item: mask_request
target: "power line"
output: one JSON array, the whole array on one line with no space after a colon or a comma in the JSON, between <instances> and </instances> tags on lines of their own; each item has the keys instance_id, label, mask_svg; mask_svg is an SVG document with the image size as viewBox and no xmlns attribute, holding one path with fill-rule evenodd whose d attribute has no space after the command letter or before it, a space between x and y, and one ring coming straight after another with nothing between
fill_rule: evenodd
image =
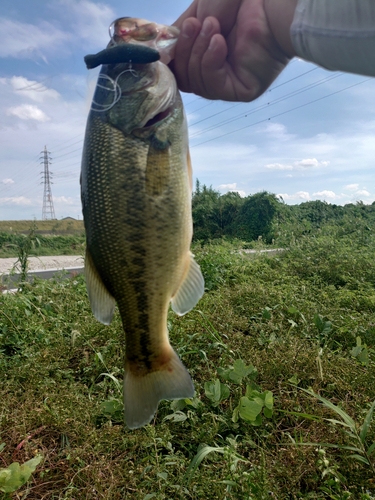
<instances>
[{"instance_id":1,"label":"power line","mask_svg":"<svg viewBox=\"0 0 375 500\"><path fill-rule=\"evenodd\" d=\"M320 68L316 67L314 68L309 70L286 81L277 85L273 86L266 91L266 94L263 94L262 98L263 97L268 93L272 92L274 90L287 84L300 78L305 75L313 72ZM235 104L231 105L223 110L215 113L198 121L191 124L189 126L193 126L209 119L225 112L233 108L240 106L244 104L243 102L240 102Z\"/></svg>"},{"instance_id":2,"label":"power line","mask_svg":"<svg viewBox=\"0 0 375 500\"><path fill-rule=\"evenodd\" d=\"M267 103L250 110L241 113L231 118L229 118L195 133L189 136L192 139L205 133L237 120L244 118L246 118L250 115L284 101L299 94L323 84L329 81L343 76L343 73L339 73L331 75L311 84L305 86L297 90L291 92L282 96L274 101L271 101Z\"/></svg>"},{"instance_id":3,"label":"power line","mask_svg":"<svg viewBox=\"0 0 375 500\"><path fill-rule=\"evenodd\" d=\"M362 84L368 81L372 80L372 78L368 78L362 81L326 95L303 104L297 106L288 110L277 114L265 119L260 120L251 124L244 126L221 135L215 137L194 145L191 147L197 147L204 144L243 130L249 128L258 124L266 122L278 117L284 115L301 108L311 104L327 98L344 91Z\"/></svg>"}]
</instances>

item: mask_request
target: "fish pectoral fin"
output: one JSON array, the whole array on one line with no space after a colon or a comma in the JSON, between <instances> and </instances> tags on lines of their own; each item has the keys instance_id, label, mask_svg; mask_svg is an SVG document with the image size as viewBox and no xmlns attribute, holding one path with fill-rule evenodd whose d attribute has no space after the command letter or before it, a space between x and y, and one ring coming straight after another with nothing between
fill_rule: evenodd
<instances>
[{"instance_id":1,"label":"fish pectoral fin","mask_svg":"<svg viewBox=\"0 0 375 500\"><path fill-rule=\"evenodd\" d=\"M179 315L183 315L190 311L197 303L204 293L204 279L199 266L194 259L193 255L190 252L190 261L188 265L188 269L183 281L179 288L171 300L172 308L175 313Z\"/></svg>"},{"instance_id":2,"label":"fish pectoral fin","mask_svg":"<svg viewBox=\"0 0 375 500\"><path fill-rule=\"evenodd\" d=\"M124 382L124 396L125 418L126 425L131 429L135 429L143 426L149 423L152 419L157 409L159 402L164 399L180 399L189 398L194 396L194 387L190 375L175 352L171 348L169 361L161 366L161 369L152 371L138 375L134 373L128 365L125 369Z\"/></svg>"},{"instance_id":3,"label":"fish pectoral fin","mask_svg":"<svg viewBox=\"0 0 375 500\"><path fill-rule=\"evenodd\" d=\"M99 275L88 250L86 248L85 265L85 271L86 285L90 303L93 314L97 320L109 326L113 316L115 305L115 300L111 294L108 291Z\"/></svg>"}]
</instances>

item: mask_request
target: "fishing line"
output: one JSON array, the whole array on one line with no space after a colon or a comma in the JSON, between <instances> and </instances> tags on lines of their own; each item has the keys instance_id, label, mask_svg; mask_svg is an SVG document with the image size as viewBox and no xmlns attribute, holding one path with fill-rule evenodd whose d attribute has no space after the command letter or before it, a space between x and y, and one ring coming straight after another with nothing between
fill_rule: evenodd
<instances>
[{"instance_id":1,"label":"fishing line","mask_svg":"<svg viewBox=\"0 0 375 500\"><path fill-rule=\"evenodd\" d=\"M114 81L109 75L102 73L99 74L97 86L98 87L109 92L114 92L114 99L112 103L105 105L98 103L93 99L91 109L97 112L104 112L108 111L114 107L121 99L122 91L118 81L121 76L126 73L130 73L134 78L138 78L138 73L132 68L130 62L130 67L122 72L117 76ZM99 82L100 78L102 78L105 80L109 80L113 86L113 90L106 85L101 85ZM103 109L96 109L93 107L94 105Z\"/></svg>"}]
</instances>

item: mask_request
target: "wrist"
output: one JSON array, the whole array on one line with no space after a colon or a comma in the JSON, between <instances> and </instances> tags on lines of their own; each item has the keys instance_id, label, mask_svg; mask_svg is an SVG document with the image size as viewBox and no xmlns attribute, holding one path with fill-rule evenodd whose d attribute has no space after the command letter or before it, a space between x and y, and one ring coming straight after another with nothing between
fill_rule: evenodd
<instances>
[{"instance_id":1,"label":"wrist","mask_svg":"<svg viewBox=\"0 0 375 500\"><path fill-rule=\"evenodd\" d=\"M264 0L264 9L270 30L277 44L289 59L293 58L296 54L291 38L290 29L294 16L295 11L298 0Z\"/></svg>"}]
</instances>

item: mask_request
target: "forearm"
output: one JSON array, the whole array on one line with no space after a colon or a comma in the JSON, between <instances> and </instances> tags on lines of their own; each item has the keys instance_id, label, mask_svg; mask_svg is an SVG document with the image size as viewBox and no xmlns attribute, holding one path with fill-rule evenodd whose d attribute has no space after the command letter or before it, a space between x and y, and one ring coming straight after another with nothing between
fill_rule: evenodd
<instances>
[{"instance_id":1,"label":"forearm","mask_svg":"<svg viewBox=\"0 0 375 500\"><path fill-rule=\"evenodd\" d=\"M299 0L297 5L293 22L291 26L291 39L298 56L332 70L344 71L375 76L375 0Z\"/></svg>"},{"instance_id":2,"label":"forearm","mask_svg":"<svg viewBox=\"0 0 375 500\"><path fill-rule=\"evenodd\" d=\"M291 58L297 55L294 47L292 43L290 28L292 24L295 13L297 2L299 0L264 0L264 8L270 29L276 41L288 58Z\"/></svg>"},{"instance_id":3,"label":"forearm","mask_svg":"<svg viewBox=\"0 0 375 500\"><path fill-rule=\"evenodd\" d=\"M375 0L264 0L267 17L271 30L277 42L287 56L292 57L296 55L304 59L315 63L328 69L375 76Z\"/></svg>"}]
</instances>

